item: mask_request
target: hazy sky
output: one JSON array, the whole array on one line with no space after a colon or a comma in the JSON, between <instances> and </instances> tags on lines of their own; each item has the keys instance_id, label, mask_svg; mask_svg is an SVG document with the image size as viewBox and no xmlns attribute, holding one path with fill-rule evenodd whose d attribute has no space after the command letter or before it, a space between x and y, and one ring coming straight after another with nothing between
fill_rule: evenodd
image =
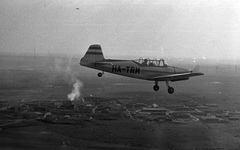
<instances>
[{"instance_id":1,"label":"hazy sky","mask_svg":"<svg viewBox=\"0 0 240 150\"><path fill-rule=\"evenodd\" d=\"M213 58L227 58L235 60L240 59L240 2L236 0L137 0L55 0L0 0L0 51L17 52L27 52L32 53L35 46L37 52L52 53L76 54L80 56L83 56L90 44L98 43L102 45L103 51L106 57L115 56L115 58L128 58L129 55L135 58L148 56L149 57L170 57Z\"/></svg>"}]
</instances>

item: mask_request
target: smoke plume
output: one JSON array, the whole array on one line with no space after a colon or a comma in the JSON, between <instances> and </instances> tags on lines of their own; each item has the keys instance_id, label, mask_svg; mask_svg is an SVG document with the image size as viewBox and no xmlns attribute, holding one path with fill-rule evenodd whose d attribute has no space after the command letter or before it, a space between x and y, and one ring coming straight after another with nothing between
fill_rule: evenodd
<instances>
[{"instance_id":1,"label":"smoke plume","mask_svg":"<svg viewBox=\"0 0 240 150\"><path fill-rule=\"evenodd\" d=\"M77 81L73 84L73 88L71 93L69 94L67 95L69 96L67 96L70 101L72 101L78 99L81 95L81 88L83 87L83 83L79 80L75 80Z\"/></svg>"},{"instance_id":2,"label":"smoke plume","mask_svg":"<svg viewBox=\"0 0 240 150\"><path fill-rule=\"evenodd\" d=\"M54 85L52 86L66 86L73 85L72 92L67 95L67 97L70 101L77 100L81 95L81 89L83 86L83 84L79 78L80 78L79 73L77 68L74 68L78 62L78 60L70 58L64 57L57 57L54 59L53 66L54 64L52 71L53 71L51 81L50 83Z\"/></svg>"}]
</instances>

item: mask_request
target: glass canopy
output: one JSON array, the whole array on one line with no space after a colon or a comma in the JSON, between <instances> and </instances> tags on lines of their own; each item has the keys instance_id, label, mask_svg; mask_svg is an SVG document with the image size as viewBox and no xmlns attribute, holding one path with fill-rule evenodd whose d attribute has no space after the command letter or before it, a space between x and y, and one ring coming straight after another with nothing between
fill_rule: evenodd
<instances>
[{"instance_id":1,"label":"glass canopy","mask_svg":"<svg viewBox=\"0 0 240 150\"><path fill-rule=\"evenodd\" d=\"M135 62L142 66L160 66L165 67L163 66L168 66L165 60L163 59L158 59L160 60L155 59L145 58L146 59L142 58L140 58L133 61Z\"/></svg>"}]
</instances>

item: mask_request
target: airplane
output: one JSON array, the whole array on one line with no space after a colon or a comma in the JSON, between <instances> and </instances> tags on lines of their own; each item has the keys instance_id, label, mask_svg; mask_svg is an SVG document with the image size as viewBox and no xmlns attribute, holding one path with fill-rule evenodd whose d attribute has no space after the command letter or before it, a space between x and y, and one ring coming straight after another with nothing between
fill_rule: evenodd
<instances>
[{"instance_id":1,"label":"airplane","mask_svg":"<svg viewBox=\"0 0 240 150\"><path fill-rule=\"evenodd\" d=\"M98 77L102 77L105 71L106 72L107 72L123 76L134 78L145 80L153 81L156 83L153 87L154 91L158 91L159 89L158 82L161 81L165 81L168 89L168 94L173 94L174 92L174 88L169 85L169 82L171 82L187 80L191 77L197 76L204 75L203 73L198 73L187 69L171 66L168 65L164 59L156 60L158 59L144 59L142 58L134 60L121 60L105 59L102 50L101 46L98 44L92 44L88 49L84 56L80 61L80 65L86 67L99 70L102 71L98 73Z\"/></svg>"}]
</instances>

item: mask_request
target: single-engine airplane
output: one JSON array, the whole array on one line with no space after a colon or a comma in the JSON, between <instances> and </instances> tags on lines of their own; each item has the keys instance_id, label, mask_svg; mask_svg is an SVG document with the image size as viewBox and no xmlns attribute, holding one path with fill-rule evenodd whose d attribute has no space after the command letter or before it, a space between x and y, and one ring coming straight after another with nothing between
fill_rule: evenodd
<instances>
[{"instance_id":1,"label":"single-engine airplane","mask_svg":"<svg viewBox=\"0 0 240 150\"><path fill-rule=\"evenodd\" d=\"M170 94L174 93L174 88L168 85L170 80L171 82L178 81L187 80L191 77L195 76L204 75L203 73L196 73L187 69L171 66L167 65L167 64L164 59L156 60L158 59L145 59L141 58L136 60L119 60L105 59L100 45L96 44L92 45L90 45L90 46L83 58L80 61L80 65L91 68L96 69L102 71L98 73L98 77L102 77L105 71L106 72L124 76L129 77L146 80L155 81L155 85L153 87L154 90L157 91L159 90L158 82L161 81L165 81L168 88L168 93Z\"/></svg>"}]
</instances>

